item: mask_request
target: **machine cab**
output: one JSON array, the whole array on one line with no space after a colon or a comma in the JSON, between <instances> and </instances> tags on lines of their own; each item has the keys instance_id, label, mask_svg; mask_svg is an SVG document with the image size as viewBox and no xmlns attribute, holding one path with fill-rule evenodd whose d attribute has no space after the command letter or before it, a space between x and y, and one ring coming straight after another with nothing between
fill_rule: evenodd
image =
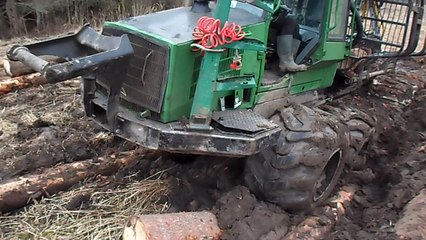
<instances>
[{"instance_id":1,"label":"machine cab","mask_svg":"<svg viewBox=\"0 0 426 240\"><path fill-rule=\"evenodd\" d=\"M278 52L280 42L278 41L279 37L290 33L288 27L296 29L290 31L293 35L295 44L292 45L293 49L293 56L295 64L304 64L308 66L308 70L317 64L324 60L324 50L327 46L327 42L337 42L339 53L336 60L344 59L344 52L346 29L348 19L349 5L348 0L340 1L314 0L284 0L277 11L273 16L269 29L268 42L268 49L266 57L266 62L264 78L264 85L274 84L283 81L283 76L286 72L281 71L279 67L280 58ZM298 79L307 78L302 74L292 74L298 84ZM313 81L321 81L321 79L313 79L309 77Z\"/></svg>"},{"instance_id":2,"label":"machine cab","mask_svg":"<svg viewBox=\"0 0 426 240\"><path fill-rule=\"evenodd\" d=\"M290 18L295 20L298 24L297 31L294 35L296 39L301 41L300 46L295 50L294 54L295 62L299 64L311 64L320 59L313 57L315 52L320 46L320 39L334 41L345 41L347 22L348 22L349 4L349 0L339 1L313 0L284 0L280 8L273 18L270 25L268 41L269 48L268 49L268 63L275 63L278 58L276 53L277 43L277 37L282 33L282 29L286 28L284 18ZM273 64L268 67L274 67Z\"/></svg>"}]
</instances>

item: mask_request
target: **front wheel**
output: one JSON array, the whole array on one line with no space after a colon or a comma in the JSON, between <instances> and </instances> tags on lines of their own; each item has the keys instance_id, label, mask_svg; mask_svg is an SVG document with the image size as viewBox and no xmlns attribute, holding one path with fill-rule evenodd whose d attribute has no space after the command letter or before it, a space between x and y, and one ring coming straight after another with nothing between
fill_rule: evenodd
<instances>
[{"instance_id":1,"label":"front wheel","mask_svg":"<svg viewBox=\"0 0 426 240\"><path fill-rule=\"evenodd\" d=\"M312 109L302 105L297 105L283 109L276 114L270 119L282 127L281 134L276 145L268 148L253 156L247 158L244 178L247 186L260 198L266 201L274 203L287 210L307 212L324 202L332 192L343 170L349 146L349 135L346 129L335 116L319 109Z\"/></svg>"}]
</instances>

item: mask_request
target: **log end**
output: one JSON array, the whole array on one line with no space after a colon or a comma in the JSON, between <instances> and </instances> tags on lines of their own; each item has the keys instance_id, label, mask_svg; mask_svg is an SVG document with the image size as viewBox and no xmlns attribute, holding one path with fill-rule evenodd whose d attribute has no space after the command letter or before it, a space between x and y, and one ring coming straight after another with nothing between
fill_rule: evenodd
<instances>
[{"instance_id":1,"label":"log end","mask_svg":"<svg viewBox=\"0 0 426 240\"><path fill-rule=\"evenodd\" d=\"M183 212L179 213L153 214L134 216L130 218L124 229L123 236L123 240L167 240L171 239L180 240L199 240L204 239L219 240L222 232L218 225L216 217L213 213L207 212Z\"/></svg>"},{"instance_id":2,"label":"log end","mask_svg":"<svg viewBox=\"0 0 426 240\"><path fill-rule=\"evenodd\" d=\"M124 229L123 236L123 240L148 240L148 238L146 234L144 229L145 229L141 221L135 216L134 216L130 218L127 225Z\"/></svg>"},{"instance_id":3,"label":"log end","mask_svg":"<svg viewBox=\"0 0 426 240\"><path fill-rule=\"evenodd\" d=\"M9 61L4 59L2 62L2 63L4 70L5 74L8 76L12 76L11 69L11 65Z\"/></svg>"}]
</instances>

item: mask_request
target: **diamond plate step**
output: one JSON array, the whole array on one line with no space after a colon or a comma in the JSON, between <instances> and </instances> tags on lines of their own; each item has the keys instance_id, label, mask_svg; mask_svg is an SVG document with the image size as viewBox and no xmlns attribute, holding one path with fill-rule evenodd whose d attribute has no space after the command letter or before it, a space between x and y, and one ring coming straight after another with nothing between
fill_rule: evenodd
<instances>
[{"instance_id":1,"label":"diamond plate step","mask_svg":"<svg viewBox=\"0 0 426 240\"><path fill-rule=\"evenodd\" d=\"M259 115L255 113L251 110L228 110L222 111L214 112L211 119L220 125L225 128L248 132L252 133L256 133L261 131L273 129L278 127L278 125Z\"/></svg>"}]
</instances>

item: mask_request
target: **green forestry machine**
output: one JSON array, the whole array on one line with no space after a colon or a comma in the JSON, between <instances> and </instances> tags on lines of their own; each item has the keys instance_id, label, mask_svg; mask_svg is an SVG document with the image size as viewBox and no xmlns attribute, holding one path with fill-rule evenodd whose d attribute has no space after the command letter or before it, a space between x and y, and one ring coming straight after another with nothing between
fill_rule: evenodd
<instances>
[{"instance_id":1,"label":"green forestry machine","mask_svg":"<svg viewBox=\"0 0 426 240\"><path fill-rule=\"evenodd\" d=\"M395 63L400 57L425 55L426 49L422 27L424 0L248 0L244 1L224 0L195 0L193 5L132 17L116 22L106 22L100 34L87 25L73 35L28 45L13 46L7 53L11 60L20 61L43 75L50 84L81 76L82 80L83 105L88 116L107 130L125 139L150 149L182 154L210 155L232 158L246 158L244 179L250 190L260 198L278 205L287 210L308 211L324 201L334 188L345 164L356 168L364 162L359 152L364 151L374 132L375 119L355 109L324 104L357 89L373 77L395 69ZM290 18L297 23L297 44L282 41L282 30ZM283 53L299 69L286 71L281 65ZM63 58L63 63L50 63L42 59L41 55L53 55Z\"/></svg>"}]
</instances>

